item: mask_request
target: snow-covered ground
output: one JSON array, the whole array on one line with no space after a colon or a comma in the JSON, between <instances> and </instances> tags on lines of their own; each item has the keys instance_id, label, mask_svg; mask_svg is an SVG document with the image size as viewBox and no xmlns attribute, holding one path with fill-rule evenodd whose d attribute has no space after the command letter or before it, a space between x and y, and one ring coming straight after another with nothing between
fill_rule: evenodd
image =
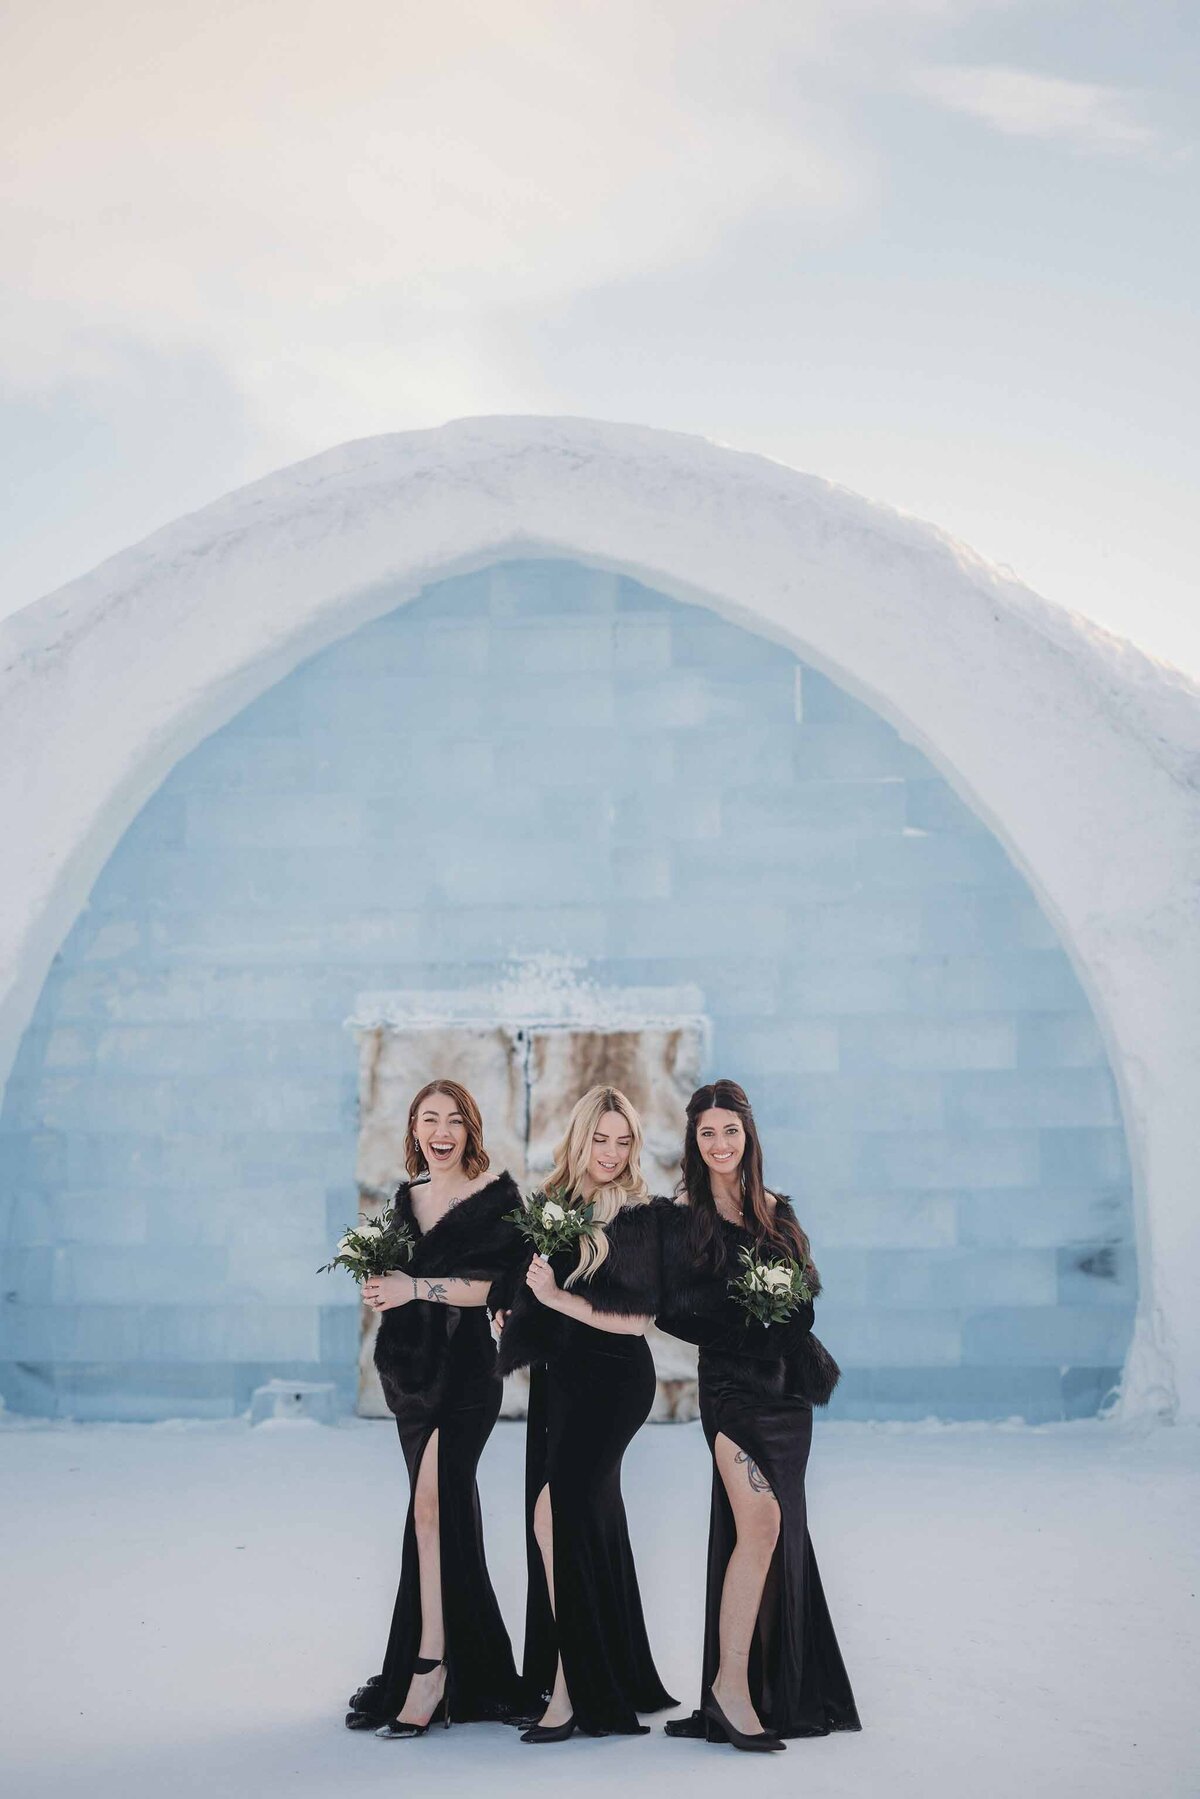
<instances>
[{"instance_id":1,"label":"snow-covered ground","mask_svg":"<svg viewBox=\"0 0 1200 1799\"><path fill-rule=\"evenodd\" d=\"M392 1605L406 1492L400 1452L389 1424L65 1426L12 1422L0 1431L5 1556L0 1589L0 1787L14 1799L127 1799L138 1795L393 1794L405 1783L443 1795L486 1795L686 1782L694 1799L746 1778L772 1791L849 1799L941 1795L1169 1799L1200 1793L1197 1733L1200 1431L1193 1428L818 1426L810 1479L810 1519L829 1599L865 1724L864 1734L793 1743L783 1756L736 1764L733 1751L663 1738L580 1740L533 1755L509 1729L474 1725L395 1745L342 1729L343 1697L377 1666ZM644 1429L627 1458L626 1490L653 1644L667 1684L691 1706L697 1677L709 1467L698 1425ZM493 1573L515 1636L523 1604L520 1494L523 1429L499 1426L484 1460L483 1489Z\"/></svg>"}]
</instances>

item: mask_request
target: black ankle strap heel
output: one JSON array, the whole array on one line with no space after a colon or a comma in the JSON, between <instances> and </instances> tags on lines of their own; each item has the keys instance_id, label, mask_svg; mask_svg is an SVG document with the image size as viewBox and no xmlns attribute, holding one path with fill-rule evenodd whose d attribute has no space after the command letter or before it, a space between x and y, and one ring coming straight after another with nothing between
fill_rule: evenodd
<instances>
[{"instance_id":1,"label":"black ankle strap heel","mask_svg":"<svg viewBox=\"0 0 1200 1799\"><path fill-rule=\"evenodd\" d=\"M433 1723L440 1722L444 1728L449 1728L451 1721L448 1691L444 1690L442 1698L428 1720L423 1724L412 1724L396 1718L375 1731L376 1736L386 1740L397 1740L423 1736ZM417 1656L413 1665L414 1674L429 1674L444 1665L444 1658L430 1658Z\"/></svg>"}]
</instances>

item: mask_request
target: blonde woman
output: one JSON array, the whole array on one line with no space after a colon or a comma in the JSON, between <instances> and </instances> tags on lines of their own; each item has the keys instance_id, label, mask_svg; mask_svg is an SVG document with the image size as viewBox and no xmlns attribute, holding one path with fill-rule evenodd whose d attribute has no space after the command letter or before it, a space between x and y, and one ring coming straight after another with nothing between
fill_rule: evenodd
<instances>
[{"instance_id":1,"label":"blonde woman","mask_svg":"<svg viewBox=\"0 0 1200 1799\"><path fill-rule=\"evenodd\" d=\"M395 1741L420 1736L435 1722L507 1719L521 1710L520 1693L509 1640L491 1584L485 1554L475 1470L498 1415L501 1397L488 1314L494 1281L517 1278L526 1258L523 1240L506 1216L520 1207L520 1192L507 1172L490 1173L479 1107L460 1083L444 1078L428 1082L411 1101L404 1148L409 1179L396 1192L396 1206L415 1243L405 1268L364 1282L363 1302L383 1315L374 1354L386 1400L395 1417L412 1490L404 1529L401 1575L382 1672L352 1695L346 1726ZM373 1610L379 1596L373 1590L366 1600Z\"/></svg>"},{"instance_id":2,"label":"blonde woman","mask_svg":"<svg viewBox=\"0 0 1200 1799\"><path fill-rule=\"evenodd\" d=\"M577 1101L544 1190L566 1207L593 1206L591 1234L551 1260L534 1255L505 1322L500 1345L500 1371L531 1365L526 1484L529 1579L524 1672L526 1688L546 1702L541 1721L523 1734L522 1742L545 1743L565 1740L577 1728L590 1734L645 1732L637 1714L675 1706L659 1679L648 1645L619 1479L624 1450L651 1411L656 1374L645 1333L658 1299L658 1204L651 1202L640 1170L641 1124L629 1100L613 1087L597 1086Z\"/></svg>"}]
</instances>

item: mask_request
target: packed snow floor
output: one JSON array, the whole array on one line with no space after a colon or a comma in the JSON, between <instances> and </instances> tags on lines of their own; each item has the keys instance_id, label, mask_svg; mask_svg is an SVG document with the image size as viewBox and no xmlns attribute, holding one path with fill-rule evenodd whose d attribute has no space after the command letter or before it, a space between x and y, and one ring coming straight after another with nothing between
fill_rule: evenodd
<instances>
[{"instance_id":1,"label":"packed snow floor","mask_svg":"<svg viewBox=\"0 0 1200 1799\"><path fill-rule=\"evenodd\" d=\"M0 1429L4 1554L0 1601L0 1785L9 1799L134 1799L153 1794L228 1796L430 1793L476 1796L631 1789L725 1795L732 1779L807 1799L993 1799L1176 1799L1199 1793L1197 1609L1200 1431L1182 1428L817 1426L809 1485L811 1526L834 1619L865 1724L863 1734L793 1742L784 1754L746 1764L730 1749L663 1738L581 1740L535 1752L502 1726L466 1725L398 1744L343 1730L343 1698L378 1666L393 1601L406 1492L400 1448L389 1423L117 1426L35 1425L15 1421ZM627 1456L625 1489L652 1641L666 1684L690 1707L696 1701L709 1464L698 1425L646 1427ZM522 1426L500 1424L484 1457L482 1485L492 1573L516 1639L523 1605Z\"/></svg>"}]
</instances>

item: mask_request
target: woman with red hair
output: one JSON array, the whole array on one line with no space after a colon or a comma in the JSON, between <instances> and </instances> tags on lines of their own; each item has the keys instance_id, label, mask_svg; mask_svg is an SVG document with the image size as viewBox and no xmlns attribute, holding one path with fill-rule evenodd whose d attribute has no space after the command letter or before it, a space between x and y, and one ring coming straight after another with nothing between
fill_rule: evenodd
<instances>
[{"instance_id":1,"label":"woman with red hair","mask_svg":"<svg viewBox=\"0 0 1200 1799\"><path fill-rule=\"evenodd\" d=\"M405 1268L364 1282L363 1302L383 1314L374 1354L385 1396L395 1417L411 1485L400 1581L383 1669L353 1695L345 1724L393 1740L423 1735L430 1723L509 1718L520 1711L519 1687L510 1644L487 1570L476 1481L477 1463L498 1417L502 1394L488 1312L494 1284L519 1266L526 1246L507 1217L522 1206L519 1190L508 1173L490 1174L479 1108L470 1093L454 1080L438 1079L422 1088L410 1105L405 1148L408 1179L397 1191L395 1206L415 1241Z\"/></svg>"}]
</instances>

